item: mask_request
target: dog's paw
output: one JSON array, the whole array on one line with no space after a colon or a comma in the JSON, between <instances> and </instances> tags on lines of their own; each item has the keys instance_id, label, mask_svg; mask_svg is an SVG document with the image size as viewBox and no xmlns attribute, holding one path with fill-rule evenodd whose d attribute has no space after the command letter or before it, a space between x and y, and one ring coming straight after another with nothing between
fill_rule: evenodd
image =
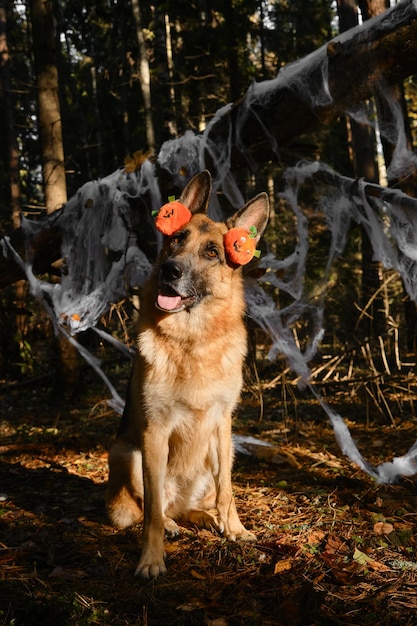
<instances>
[{"instance_id":1,"label":"dog's paw","mask_svg":"<svg viewBox=\"0 0 417 626\"><path fill-rule=\"evenodd\" d=\"M234 541L239 540L249 542L253 542L257 540L256 535L249 531L245 529L243 525L238 528L229 528L222 533L230 541Z\"/></svg>"},{"instance_id":2,"label":"dog's paw","mask_svg":"<svg viewBox=\"0 0 417 626\"><path fill-rule=\"evenodd\" d=\"M257 541L257 538L255 534L243 528L243 532L237 533L236 534L236 540L240 540L244 541L251 542Z\"/></svg>"},{"instance_id":3,"label":"dog's paw","mask_svg":"<svg viewBox=\"0 0 417 626\"><path fill-rule=\"evenodd\" d=\"M188 521L193 524L200 528L221 533L222 531L216 509L210 510L193 510L189 512L188 517Z\"/></svg>"},{"instance_id":4,"label":"dog's paw","mask_svg":"<svg viewBox=\"0 0 417 626\"><path fill-rule=\"evenodd\" d=\"M163 557L162 560L158 560L154 562L149 563L141 559L135 571L135 576L138 576L145 580L156 579L160 575L166 574L167 569Z\"/></svg>"},{"instance_id":5,"label":"dog's paw","mask_svg":"<svg viewBox=\"0 0 417 626\"><path fill-rule=\"evenodd\" d=\"M109 519L112 525L120 529L124 529L142 521L143 517L143 513L136 503L131 498L129 502L126 498L122 506L117 502L111 502L107 504L107 510Z\"/></svg>"},{"instance_id":6,"label":"dog's paw","mask_svg":"<svg viewBox=\"0 0 417 626\"><path fill-rule=\"evenodd\" d=\"M164 520L164 529L166 537L171 538L173 538L179 535L180 531L179 527L178 526L174 520L168 517L167 516Z\"/></svg>"}]
</instances>

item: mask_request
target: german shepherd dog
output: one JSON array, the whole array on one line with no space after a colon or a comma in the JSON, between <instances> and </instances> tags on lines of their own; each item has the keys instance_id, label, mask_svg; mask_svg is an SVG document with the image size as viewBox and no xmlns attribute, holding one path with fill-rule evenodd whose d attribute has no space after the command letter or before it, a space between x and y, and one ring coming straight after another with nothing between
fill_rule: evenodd
<instances>
[{"instance_id":1,"label":"german shepherd dog","mask_svg":"<svg viewBox=\"0 0 417 626\"><path fill-rule=\"evenodd\" d=\"M254 540L255 536L241 524L232 494L231 473L233 454L231 431L231 415L239 398L242 382L242 366L246 351L246 332L243 319L245 308L241 268L228 260L224 246L224 235L230 228L255 226L258 241L266 226L270 209L266 193L259 194L223 224L215 222L206 216L211 190L211 176L206 170L191 178L179 200L192 214L190 221L171 236L166 237L153 271L145 286L141 303L137 354L133 366L126 405L117 437L109 452L109 479L106 502L109 518L116 527L123 528L143 520L143 541L141 557L135 573L146 579L165 573L164 534L170 537L177 536L179 529L174 519L187 521L198 526L216 530L230 540Z\"/></svg>"}]
</instances>

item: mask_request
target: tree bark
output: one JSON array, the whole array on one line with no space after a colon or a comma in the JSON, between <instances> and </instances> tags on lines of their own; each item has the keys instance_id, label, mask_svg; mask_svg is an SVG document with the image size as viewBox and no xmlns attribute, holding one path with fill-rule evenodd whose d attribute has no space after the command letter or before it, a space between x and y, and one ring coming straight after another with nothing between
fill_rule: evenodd
<instances>
[{"instance_id":1,"label":"tree bark","mask_svg":"<svg viewBox=\"0 0 417 626\"><path fill-rule=\"evenodd\" d=\"M174 67L170 21L168 13L163 14L165 29L166 53L168 74L169 78L169 96L172 113L172 118L169 122L170 133L174 137L178 137L177 122L177 99L174 84Z\"/></svg>"},{"instance_id":2,"label":"tree bark","mask_svg":"<svg viewBox=\"0 0 417 626\"><path fill-rule=\"evenodd\" d=\"M378 114L379 128L394 127L399 126L397 116L401 115L404 127L404 132L408 150L412 150L412 135L408 116L407 105L404 92L404 86L401 81L390 86L389 94L390 100L396 104L395 112L383 93L376 93L375 98ZM417 171L407 173L409 174L401 179L391 176L389 168L394 156L395 144L389 140L381 133L381 141L387 172L389 186L396 187L415 198L417 187ZM406 326L407 346L410 352L416 353L417 347L417 316L416 303L411 300L404 286L404 294L403 298ZM389 6L389 0L358 0L364 21L384 12Z\"/></svg>"},{"instance_id":3,"label":"tree bark","mask_svg":"<svg viewBox=\"0 0 417 626\"><path fill-rule=\"evenodd\" d=\"M226 29L228 40L228 64L230 101L235 101L241 96L241 86L239 66L238 55L238 51L239 45L236 33L235 24L235 17L233 4L232 0L226 0L224 3L224 14L227 28Z\"/></svg>"},{"instance_id":4,"label":"tree bark","mask_svg":"<svg viewBox=\"0 0 417 626\"><path fill-rule=\"evenodd\" d=\"M381 263L374 261L372 246L365 229L361 226L361 266L362 272L360 302L360 308L367 311L367 315L361 315L361 322L358 329L358 335L362 337L376 337L382 334L386 329L386 322L384 314L383 295L379 291L383 269ZM370 182L379 183L378 165L376 159L376 138L374 128L369 124L359 122L347 115L347 124L350 131L352 146L352 159L355 178L363 178ZM358 10L355 0L337 0L337 7L339 18L339 28L341 33L356 27L359 23ZM370 110L369 118L372 119L372 113L374 109L374 103L371 99L366 105Z\"/></svg>"},{"instance_id":5,"label":"tree bark","mask_svg":"<svg viewBox=\"0 0 417 626\"><path fill-rule=\"evenodd\" d=\"M140 84L144 103L145 117L146 135L148 150L154 153L155 147L155 136L152 112L151 87L150 71L145 39L143 33L141 12L139 0L132 0L132 8L135 24L139 50L139 64Z\"/></svg>"},{"instance_id":6,"label":"tree bark","mask_svg":"<svg viewBox=\"0 0 417 626\"><path fill-rule=\"evenodd\" d=\"M57 56L54 34L53 6L51 0L33 0L31 4L33 45L37 78L38 96L38 124L42 148L44 189L46 209L49 214L66 204L67 196L62 129L59 98ZM59 396L65 395L71 398L75 393L79 384L78 350L62 335L58 335L56 342L58 356L56 364L56 378L52 394Z\"/></svg>"},{"instance_id":7,"label":"tree bark","mask_svg":"<svg viewBox=\"0 0 417 626\"><path fill-rule=\"evenodd\" d=\"M10 201L13 227L16 228L20 225L20 215L21 211L20 196L19 155L17 137L15 128L10 69L9 53L7 41L6 26L7 22L5 4L4 2L0 2L0 78L4 96L8 151L9 157L9 169Z\"/></svg>"},{"instance_id":8,"label":"tree bark","mask_svg":"<svg viewBox=\"0 0 417 626\"><path fill-rule=\"evenodd\" d=\"M51 0L32 0L31 7L33 45L37 78L38 98L38 126L42 148L45 203L48 214L64 204L67 200L63 144L58 85L58 75Z\"/></svg>"}]
</instances>

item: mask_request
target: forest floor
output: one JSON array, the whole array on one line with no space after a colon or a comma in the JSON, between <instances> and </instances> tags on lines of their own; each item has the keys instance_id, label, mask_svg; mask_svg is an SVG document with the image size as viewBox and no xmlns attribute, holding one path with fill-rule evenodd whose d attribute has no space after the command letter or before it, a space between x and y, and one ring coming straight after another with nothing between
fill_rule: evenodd
<instances>
[{"instance_id":1,"label":"forest floor","mask_svg":"<svg viewBox=\"0 0 417 626\"><path fill-rule=\"evenodd\" d=\"M324 412L306 392L288 393L271 385L263 390L263 414L260 418L258 394L246 389L234 423L235 432L255 436L272 443L277 448L269 456L237 456L233 476L237 507L244 525L258 536L256 544L232 543L209 531L182 525L180 538L166 543L168 573L155 581L143 582L133 576L140 554L140 527L117 532L107 522L104 504L108 450L120 419L104 401L108 393L86 372L83 391L72 402L50 399L48 379L3 386L0 395L0 623L7 626L112 624L117 625L225 625L299 626L340 624L347 625L417 625L417 485L411 478L390 486L379 485L341 455ZM375 415L340 388L331 397L333 406L345 419L359 448L367 459L376 464L404 454L416 439L416 419L412 411L398 413L394 421ZM123 395L127 373L119 375L118 388Z\"/></svg>"}]
</instances>

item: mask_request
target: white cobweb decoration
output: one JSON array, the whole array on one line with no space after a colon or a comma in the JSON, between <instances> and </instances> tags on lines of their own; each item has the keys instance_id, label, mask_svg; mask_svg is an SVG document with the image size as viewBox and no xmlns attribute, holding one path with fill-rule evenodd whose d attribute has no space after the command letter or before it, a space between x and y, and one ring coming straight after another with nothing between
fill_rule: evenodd
<instances>
[{"instance_id":1,"label":"white cobweb decoration","mask_svg":"<svg viewBox=\"0 0 417 626\"><path fill-rule=\"evenodd\" d=\"M343 453L363 470L381 483L394 483L402 476L411 476L417 473L417 441L404 456L374 467L363 458L342 418L326 403L310 378L309 363L316 353L324 333L324 299L313 304L305 289L304 282L308 260L309 242L308 221L298 206L298 192L305 180L316 176L321 173L328 177L333 174L327 166L317 162L301 164L286 171L287 187L281 195L292 209L297 219L297 230L298 240L293 252L286 259L278 260L271 255L265 256L260 263L267 271L259 281L251 280L246 291L248 313L273 340L269 356L273 359L279 354L283 354L291 367L300 377L300 384L308 388L321 405L332 424L337 442ZM417 297L417 221L407 217L410 209L407 202L405 209L401 205L404 194L396 194L397 203L376 202L376 207L371 207L365 194L366 183L362 181L351 181L352 194L335 193L333 189L329 189L329 197L322 196L321 205L331 236L326 267L322 279L323 286L327 284L334 259L343 252L350 223L353 219L365 228L373 245L374 257L388 269L393 269L400 273L410 297L415 301ZM261 286L261 282L267 282L284 292L292 298L291 304L279 309L273 299ZM303 351L295 339L293 331L294 325L301 321L309 321L309 337Z\"/></svg>"},{"instance_id":2,"label":"white cobweb decoration","mask_svg":"<svg viewBox=\"0 0 417 626\"><path fill-rule=\"evenodd\" d=\"M343 453L380 483L389 483L417 473L417 441L405 455L374 468L362 457L343 419L326 404L311 379L309 363L316 353L325 332L324 298L312 300L306 292L305 283L309 249L309 223L298 202L299 191L306 180L331 180L328 193L322 196L321 206L331 238L323 281L325 285L335 258L343 253L351 221L361 224L367 232L373 247L374 257L386 267L398 271L411 298L417 303L417 202L400 192L387 190L369 202L367 192L370 184L363 181L353 181L337 174L324 164L313 162L287 169L282 197L293 212L296 225L296 241L293 252L281 260L269 252L260 260L266 274L259 280L247 279L246 294L248 313L271 337L272 345L269 356L273 360L281 353L300 378L300 383L316 397L333 426L336 439ZM155 165L146 160L138 172L128 173L121 169L98 181L89 182L57 213L38 223L24 218L22 227L28 241L46 226L58 226L63 234L62 250L65 266L60 284L53 284L34 276L30 255L23 261L12 247L7 237L1 240L3 254L12 255L26 273L33 294L42 301L53 322L56 333L64 334L103 379L112 394L111 405L121 413L124 402L100 368L100 362L72 337L90 327L127 352L121 343L96 327L98 319L133 286L141 285L150 271L150 263L138 244L132 225L131 199L140 199L148 210L141 212L139 227L153 228L151 213L167 200L161 197ZM253 164L241 131L249 115L258 117L260 128L279 158L280 147L256 112L267 106L277 86L282 84L315 107L332 103L327 74L328 55L324 46L308 57L281 70L276 79L251 86L239 110L236 128L230 123L231 104L219 110L204 132L199 136L188 130L181 138L165 142L158 155L158 166L169 173L177 187L182 188L193 174L205 168L210 169L213 177L213 192L209 210L212 219L222 219L222 214L217 192L222 192L234 209L243 206L244 199L231 170L232 146L248 159L249 166ZM396 146L389 176L398 177L416 167L416 156L407 149L401 118L398 114L396 126L379 130L389 133ZM285 294L289 303L281 309L261 285L266 281ZM302 349L295 340L293 329L300 320L308 322L309 336ZM229 125L229 130L220 141L212 131L218 122ZM367 119L366 109L357 108L349 112L362 121Z\"/></svg>"},{"instance_id":3,"label":"white cobweb decoration","mask_svg":"<svg viewBox=\"0 0 417 626\"><path fill-rule=\"evenodd\" d=\"M151 266L145 254L139 249L132 225L130 200L141 197L148 198L147 205L156 210L162 204L154 169L150 162L145 162L139 173L129 174L120 169L100 180L86 183L66 204L60 211L51 214L39 222L22 217L22 229L28 245L27 257L24 262L12 247L8 238L2 240L3 254L13 256L25 273L33 295L42 302L52 321L56 334L62 334L71 342L105 382L112 395L112 405L118 410L123 409L123 401L101 368L100 363L83 345L73 339L73 335L91 328L121 350L128 353L126 346L104 331L96 327L98 321L113 303L119 302L126 294L129 287L142 284L149 273ZM59 229L62 234L61 252L64 264L60 283L53 283L36 277L33 271L29 242L44 228ZM145 210L143 215L153 224L150 211Z\"/></svg>"}]
</instances>

